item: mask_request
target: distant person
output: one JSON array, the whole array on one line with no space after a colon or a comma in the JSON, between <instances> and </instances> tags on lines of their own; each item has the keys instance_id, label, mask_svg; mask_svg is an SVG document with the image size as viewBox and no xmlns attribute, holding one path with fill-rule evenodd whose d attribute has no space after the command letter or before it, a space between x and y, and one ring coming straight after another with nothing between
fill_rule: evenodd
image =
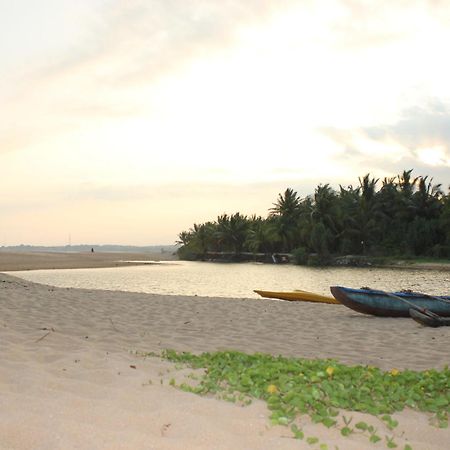
<instances>
[{"instance_id":1,"label":"distant person","mask_svg":"<svg viewBox=\"0 0 450 450\"><path fill-rule=\"evenodd\" d=\"M94 249L92 247L91 249L91 253L94 253Z\"/></svg>"}]
</instances>

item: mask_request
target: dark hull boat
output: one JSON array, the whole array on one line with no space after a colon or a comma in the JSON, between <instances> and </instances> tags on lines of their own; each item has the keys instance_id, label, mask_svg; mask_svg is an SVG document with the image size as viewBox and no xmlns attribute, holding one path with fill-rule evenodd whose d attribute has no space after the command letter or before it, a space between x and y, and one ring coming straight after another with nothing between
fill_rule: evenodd
<instances>
[{"instance_id":1,"label":"dark hull boat","mask_svg":"<svg viewBox=\"0 0 450 450\"><path fill-rule=\"evenodd\" d=\"M426 314L428 313L423 313L415 309L410 309L409 312L411 318L422 325L430 327L450 326L450 317L444 317L432 315Z\"/></svg>"},{"instance_id":2,"label":"dark hull boat","mask_svg":"<svg viewBox=\"0 0 450 450\"><path fill-rule=\"evenodd\" d=\"M409 309L415 309L423 313L429 312L444 317L450 317L450 296L429 296L425 294L410 292L400 292L390 293L366 288L362 289L355 289L338 286L332 286L330 289L334 297L344 305L356 311L366 314L390 317L410 317Z\"/></svg>"}]
</instances>

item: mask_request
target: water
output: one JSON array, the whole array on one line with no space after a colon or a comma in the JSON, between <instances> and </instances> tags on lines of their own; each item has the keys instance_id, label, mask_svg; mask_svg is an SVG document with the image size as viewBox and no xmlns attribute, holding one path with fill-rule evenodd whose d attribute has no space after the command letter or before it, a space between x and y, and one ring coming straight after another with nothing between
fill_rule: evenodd
<instances>
[{"instance_id":1,"label":"water","mask_svg":"<svg viewBox=\"0 0 450 450\"><path fill-rule=\"evenodd\" d=\"M278 265L247 263L214 263L178 261L164 263L110 268L42 270L14 272L10 274L35 282L61 287L114 290L175 295L188 295L247 298L258 297L253 291L255 289L281 291L301 289L321 294L330 295L329 288L332 284L358 288L364 286L390 291L408 289L431 294L450 295L450 271L376 268L314 268L290 265Z\"/></svg>"}]
</instances>

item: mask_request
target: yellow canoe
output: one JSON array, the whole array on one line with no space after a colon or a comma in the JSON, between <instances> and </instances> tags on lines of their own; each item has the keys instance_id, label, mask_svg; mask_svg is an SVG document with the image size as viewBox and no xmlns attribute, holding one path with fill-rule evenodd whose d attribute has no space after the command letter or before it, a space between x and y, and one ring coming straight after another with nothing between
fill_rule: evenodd
<instances>
[{"instance_id":1,"label":"yellow canoe","mask_svg":"<svg viewBox=\"0 0 450 450\"><path fill-rule=\"evenodd\" d=\"M254 292L265 298L272 298L290 301L303 301L320 303L337 304L342 304L339 302L335 298L301 290L298 290L287 292L265 291L261 290L254 290Z\"/></svg>"}]
</instances>

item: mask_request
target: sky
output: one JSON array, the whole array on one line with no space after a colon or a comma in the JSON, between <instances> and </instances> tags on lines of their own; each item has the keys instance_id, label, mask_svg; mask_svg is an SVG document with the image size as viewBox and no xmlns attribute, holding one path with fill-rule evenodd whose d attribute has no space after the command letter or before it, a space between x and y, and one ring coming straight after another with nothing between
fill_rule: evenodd
<instances>
[{"instance_id":1,"label":"sky","mask_svg":"<svg viewBox=\"0 0 450 450\"><path fill-rule=\"evenodd\" d=\"M446 189L450 183L450 5L447 0L278 0L0 0L0 245L28 245L105 244L148 245L173 244L180 232L224 214L266 215L279 194L290 186L303 197L312 193L318 184L358 185L358 178L368 173L381 180L413 168L413 175L427 175Z\"/></svg>"}]
</instances>

